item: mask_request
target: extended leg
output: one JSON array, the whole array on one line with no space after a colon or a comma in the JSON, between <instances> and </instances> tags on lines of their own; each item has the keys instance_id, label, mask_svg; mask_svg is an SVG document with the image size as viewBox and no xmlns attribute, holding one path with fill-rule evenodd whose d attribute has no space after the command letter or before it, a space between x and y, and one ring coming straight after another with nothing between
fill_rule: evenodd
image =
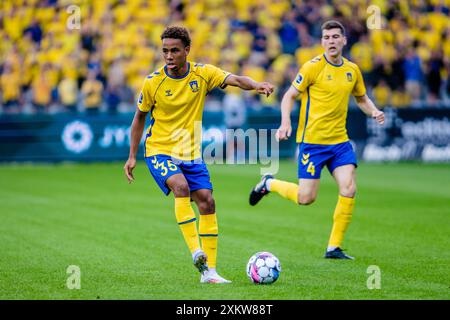
<instances>
[{"instance_id":1,"label":"extended leg","mask_svg":"<svg viewBox=\"0 0 450 320\"><path fill-rule=\"evenodd\" d=\"M275 192L284 198L292 201L297 204L304 205L308 205L314 202L317 196L320 183L320 179L300 179L298 184L276 179L271 175L269 174L263 176L261 180L251 192L249 201L251 205L255 205L265 196L271 192Z\"/></svg>"}]
</instances>

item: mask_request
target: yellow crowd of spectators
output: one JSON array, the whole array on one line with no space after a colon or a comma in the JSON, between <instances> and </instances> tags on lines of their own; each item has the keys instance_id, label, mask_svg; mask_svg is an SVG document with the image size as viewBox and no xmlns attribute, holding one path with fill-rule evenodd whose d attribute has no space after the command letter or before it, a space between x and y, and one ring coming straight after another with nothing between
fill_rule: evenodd
<instances>
[{"instance_id":1,"label":"yellow crowd of spectators","mask_svg":"<svg viewBox=\"0 0 450 320\"><path fill-rule=\"evenodd\" d=\"M22 0L1 0L0 5L0 39L1 93L3 105L16 100L20 106L26 98L25 92L30 92L31 100L38 109L45 109L56 100L69 108L75 108L78 96L83 97L84 107L95 108L101 106L103 93L109 88L110 92L126 85L134 95L138 92L146 75L163 65L160 49L160 36L166 25L182 25L190 30L192 41L190 60L217 65L230 72L248 75L259 81L268 79L280 89L291 81L297 68L313 57L323 52L320 43L320 34L314 31L314 24L333 18L343 21L350 31L359 30L358 38L348 49L348 57L359 65L364 74L370 74L380 62L389 75L389 65L398 57L399 48L407 48L415 44L416 53L425 65L435 51L441 51L444 62L441 73L443 79L447 78L450 53L450 20L448 14L450 0L404 0L394 1L397 13L390 17L392 0L296 1L294 10L289 0L181 0L177 1L155 0L100 0L62 0L56 1ZM384 105L405 106L412 100L406 89L392 89L382 80L374 85L373 95ZM295 24L302 44L292 53L283 52L283 39L278 31L293 13L297 13ZM249 29L249 25L257 26L257 32L264 35L263 51L254 51L255 32ZM33 39L33 32L26 32L31 25L42 31L41 40ZM276 105L280 96L274 95L272 100L260 101L268 105ZM371 6L380 12L379 18L367 10ZM365 27L369 18L376 22L372 29ZM306 23L299 19L299 15L305 17Z\"/></svg>"}]
</instances>

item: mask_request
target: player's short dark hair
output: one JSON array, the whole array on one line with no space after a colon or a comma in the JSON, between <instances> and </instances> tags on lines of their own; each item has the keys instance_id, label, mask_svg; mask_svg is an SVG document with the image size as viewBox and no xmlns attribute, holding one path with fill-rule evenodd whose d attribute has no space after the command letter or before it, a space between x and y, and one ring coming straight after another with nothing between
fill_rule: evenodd
<instances>
[{"instance_id":1,"label":"player's short dark hair","mask_svg":"<svg viewBox=\"0 0 450 320\"><path fill-rule=\"evenodd\" d=\"M161 40L165 39L166 38L176 39L180 39L183 43L185 47L190 46L191 42L191 39L189 33L187 29L183 27L173 26L168 26L161 35Z\"/></svg>"},{"instance_id":2,"label":"player's short dark hair","mask_svg":"<svg viewBox=\"0 0 450 320\"><path fill-rule=\"evenodd\" d=\"M322 32L324 30L336 29L334 28L340 29L341 32L344 37L345 35L345 29L343 25L338 21L334 20L331 20L324 22L321 27Z\"/></svg>"}]
</instances>

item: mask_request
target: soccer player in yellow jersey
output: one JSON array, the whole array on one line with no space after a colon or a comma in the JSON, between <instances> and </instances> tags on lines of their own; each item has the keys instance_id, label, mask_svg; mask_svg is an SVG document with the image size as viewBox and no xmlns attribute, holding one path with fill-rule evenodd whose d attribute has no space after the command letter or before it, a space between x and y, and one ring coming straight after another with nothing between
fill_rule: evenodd
<instances>
[{"instance_id":1,"label":"soccer player in yellow jersey","mask_svg":"<svg viewBox=\"0 0 450 320\"><path fill-rule=\"evenodd\" d=\"M201 157L201 119L206 95L216 87L224 88L228 85L238 87L245 90L254 90L260 94L270 95L273 91L273 86L266 82L256 82L249 77L233 75L212 65L195 63L187 60L191 42L188 31L181 27L167 27L161 35L163 55L166 65L146 77L138 102L131 128L131 141L129 157L124 167L125 173L130 183L134 180L132 172L136 165L136 155L144 127L147 114L151 117L150 125L147 131L145 142L145 159L150 172L158 185L167 196L172 191L175 198L175 215L186 243L191 253L195 267L201 272L201 283L226 283L230 282L217 274L216 267L218 236L218 227L215 209L215 203L212 193L212 186L207 168ZM196 204L200 213L198 229L196 222L196 216L191 205L191 198Z\"/></svg>"},{"instance_id":2,"label":"soccer player in yellow jersey","mask_svg":"<svg viewBox=\"0 0 450 320\"><path fill-rule=\"evenodd\" d=\"M373 118L380 124L384 124L384 113L376 108L373 102L368 98L361 73L357 65L342 57L342 50L346 43L345 30L341 23L332 20L325 22L322 26L322 45L325 50L324 54L316 57L302 66L291 86L284 95L281 104L282 119L277 134L278 139L285 140L290 137L292 129L290 115L296 98L301 94L301 106L297 136L299 147L298 172L298 185L276 179L270 174L264 175L261 180L250 193L250 204L255 205L266 195L270 192L275 192L288 199L300 205L308 205L314 202L317 196L322 168L326 165L338 185L339 193L337 205L334 212L334 221L325 258L338 259L354 259L344 253L341 247L346 230L350 222L355 202L356 184L355 180L356 156L349 141L346 130L346 122L349 96L353 94L360 109L367 115Z\"/></svg>"}]
</instances>

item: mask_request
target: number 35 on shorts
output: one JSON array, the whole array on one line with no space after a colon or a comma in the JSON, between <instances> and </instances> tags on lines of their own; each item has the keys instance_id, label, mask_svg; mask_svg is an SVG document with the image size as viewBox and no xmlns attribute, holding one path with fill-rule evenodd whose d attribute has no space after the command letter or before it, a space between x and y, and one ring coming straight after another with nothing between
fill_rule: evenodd
<instances>
[{"instance_id":1,"label":"number 35 on shorts","mask_svg":"<svg viewBox=\"0 0 450 320\"><path fill-rule=\"evenodd\" d=\"M171 159L165 159L159 162L156 156L152 156L154 157L151 157L151 162L154 168L154 169L158 170L163 177L166 176L169 171L177 171L178 169L178 167L173 163Z\"/></svg>"}]
</instances>

